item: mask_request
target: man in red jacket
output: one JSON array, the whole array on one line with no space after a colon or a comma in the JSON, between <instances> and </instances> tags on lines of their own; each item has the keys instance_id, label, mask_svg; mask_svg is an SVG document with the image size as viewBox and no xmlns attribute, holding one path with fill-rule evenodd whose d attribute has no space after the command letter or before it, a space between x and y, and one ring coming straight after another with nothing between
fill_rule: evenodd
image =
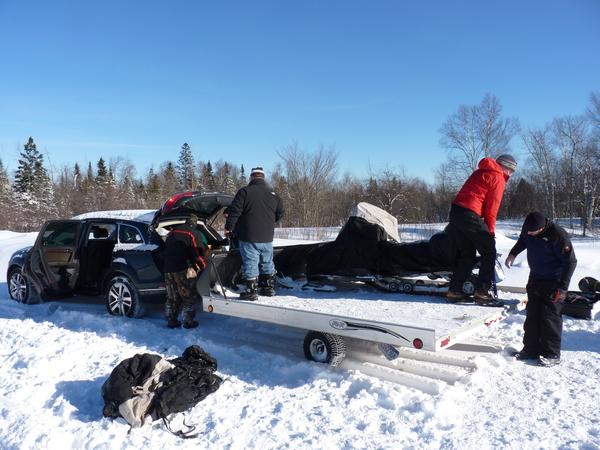
<instances>
[{"instance_id":1,"label":"man in red jacket","mask_svg":"<svg viewBox=\"0 0 600 450\"><path fill-rule=\"evenodd\" d=\"M506 183L518 165L512 155L504 154L495 159L488 157L482 159L479 163L478 169L469 177L452 202L447 230L454 242L458 251L458 257L446 299L451 302L464 300L463 285L471 273L475 261L476 251L481 255L479 274L474 297L475 302L481 304L488 304L494 301L494 297L490 292L494 275L494 267L496 255L495 238L494 238L496 218L501 202Z\"/></svg>"}]
</instances>

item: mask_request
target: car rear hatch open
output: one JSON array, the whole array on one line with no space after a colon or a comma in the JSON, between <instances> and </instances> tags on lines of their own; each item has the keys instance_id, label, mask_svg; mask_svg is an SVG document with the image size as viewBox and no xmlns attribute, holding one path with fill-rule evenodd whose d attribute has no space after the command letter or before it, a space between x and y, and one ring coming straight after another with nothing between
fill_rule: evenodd
<instances>
[{"instance_id":1,"label":"car rear hatch open","mask_svg":"<svg viewBox=\"0 0 600 450\"><path fill-rule=\"evenodd\" d=\"M219 215L224 209L230 205L234 197L231 195L223 193L205 193L197 191L190 191L174 195L163 204L163 207L156 212L151 225L160 235L164 236L164 232L169 230L172 226L183 223L192 213L199 217L199 221L198 225L203 231L208 243L213 245L222 243L223 237L211 226Z\"/></svg>"}]
</instances>

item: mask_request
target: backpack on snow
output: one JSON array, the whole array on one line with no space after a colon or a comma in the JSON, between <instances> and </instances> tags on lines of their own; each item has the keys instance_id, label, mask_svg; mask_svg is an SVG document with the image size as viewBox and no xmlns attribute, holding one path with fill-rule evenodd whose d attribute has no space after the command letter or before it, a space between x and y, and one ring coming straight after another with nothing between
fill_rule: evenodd
<instances>
[{"instance_id":1,"label":"backpack on snow","mask_svg":"<svg viewBox=\"0 0 600 450\"><path fill-rule=\"evenodd\" d=\"M186 438L195 436L190 434L195 427L191 427L185 432L179 431L173 432L169 426L168 415L188 410L219 388L223 380L213 373L217 370L217 361L200 347L195 345L187 348L180 357L169 360L153 354L138 354L119 363L102 386L102 396L105 403L102 414L106 417L123 417L133 427L140 427L149 416L152 420L162 419L168 430L174 434Z\"/></svg>"}]
</instances>

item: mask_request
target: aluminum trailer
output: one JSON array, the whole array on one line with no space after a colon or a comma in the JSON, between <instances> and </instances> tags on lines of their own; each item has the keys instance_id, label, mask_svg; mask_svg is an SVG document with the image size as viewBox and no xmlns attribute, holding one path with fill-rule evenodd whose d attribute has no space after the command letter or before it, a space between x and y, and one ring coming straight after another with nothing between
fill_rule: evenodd
<instances>
[{"instance_id":1,"label":"aluminum trailer","mask_svg":"<svg viewBox=\"0 0 600 450\"><path fill-rule=\"evenodd\" d=\"M304 340L304 354L309 359L338 366L345 357L346 349L344 338L350 338L378 343L386 356L391 358L389 351L394 352L396 348L405 347L432 352L438 352L464 340L472 334L506 317L508 308L446 303L444 299L417 297L406 299L385 299L378 295L366 296L371 298L306 298L306 292L302 297L291 295L280 295L273 297L260 297L255 301L247 301L213 294L208 285L208 275L198 279L198 291L203 296L202 307L208 313L219 314L308 330Z\"/></svg>"}]
</instances>

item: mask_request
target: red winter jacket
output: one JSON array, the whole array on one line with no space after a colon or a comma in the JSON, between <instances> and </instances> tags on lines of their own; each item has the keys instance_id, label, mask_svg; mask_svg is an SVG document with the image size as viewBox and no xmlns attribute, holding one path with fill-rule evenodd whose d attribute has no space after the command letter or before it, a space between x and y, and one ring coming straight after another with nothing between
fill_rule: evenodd
<instances>
[{"instance_id":1,"label":"red winter jacket","mask_svg":"<svg viewBox=\"0 0 600 450\"><path fill-rule=\"evenodd\" d=\"M501 203L502 197L508 177L503 171L500 165L493 158L485 157L479 163L478 168L467 180L454 199L453 204L466 208L476 213L478 216L483 218L489 229L490 233L494 234L497 214Z\"/></svg>"}]
</instances>

